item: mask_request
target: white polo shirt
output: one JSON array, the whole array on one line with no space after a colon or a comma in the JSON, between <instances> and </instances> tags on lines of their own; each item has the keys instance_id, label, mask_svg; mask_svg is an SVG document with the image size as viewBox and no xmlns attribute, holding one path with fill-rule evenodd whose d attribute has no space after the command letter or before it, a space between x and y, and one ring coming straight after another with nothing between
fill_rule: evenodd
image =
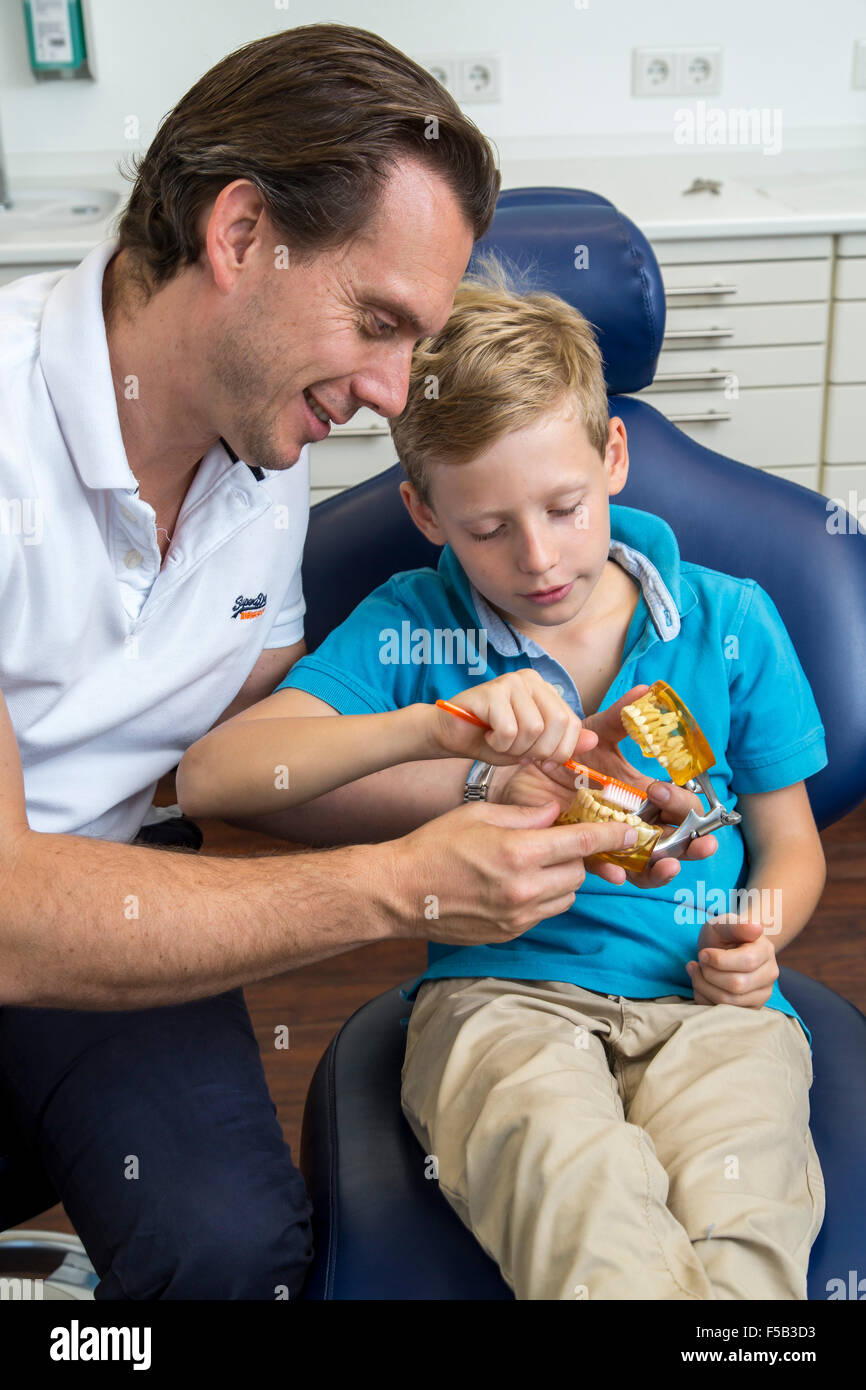
<instances>
[{"instance_id":1,"label":"white polo shirt","mask_svg":"<svg viewBox=\"0 0 866 1390\"><path fill-rule=\"evenodd\" d=\"M102 276L117 243L102 242L76 269L29 276L0 288L0 688L8 705L21 756L29 821L34 830L130 841L145 819L157 781L225 710L265 649L289 646L304 636L300 564L309 514L309 448L285 471L254 470L217 443L201 461L179 515L162 569L152 507L140 499L122 443L101 306Z\"/></svg>"}]
</instances>

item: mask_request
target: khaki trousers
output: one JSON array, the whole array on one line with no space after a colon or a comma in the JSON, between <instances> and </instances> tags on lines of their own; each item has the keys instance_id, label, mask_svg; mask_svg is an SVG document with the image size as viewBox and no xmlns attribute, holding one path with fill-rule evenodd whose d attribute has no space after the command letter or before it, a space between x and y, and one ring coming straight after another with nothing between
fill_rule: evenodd
<instances>
[{"instance_id":1,"label":"khaki trousers","mask_svg":"<svg viewBox=\"0 0 866 1390\"><path fill-rule=\"evenodd\" d=\"M426 1156L435 1156L441 1192L492 1258L519 1300L805 1300L809 1252L825 1217L824 1181L809 1129L810 1049L798 1021L776 1010L700 1004L676 995L648 1000L609 996L562 982L450 978L424 982L412 1010L403 1069L402 1108Z\"/></svg>"}]
</instances>

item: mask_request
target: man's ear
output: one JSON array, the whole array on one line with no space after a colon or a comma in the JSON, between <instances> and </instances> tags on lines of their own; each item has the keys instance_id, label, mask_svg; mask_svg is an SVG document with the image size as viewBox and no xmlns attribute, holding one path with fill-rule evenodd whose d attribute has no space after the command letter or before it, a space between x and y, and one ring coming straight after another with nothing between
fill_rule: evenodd
<instances>
[{"instance_id":1,"label":"man's ear","mask_svg":"<svg viewBox=\"0 0 866 1390\"><path fill-rule=\"evenodd\" d=\"M257 188L248 179L237 179L220 190L208 215L204 236L207 256L217 288L226 293L233 289L240 275L249 263L249 252L262 238L266 220L264 202Z\"/></svg>"},{"instance_id":2,"label":"man's ear","mask_svg":"<svg viewBox=\"0 0 866 1390\"><path fill-rule=\"evenodd\" d=\"M443 546L447 543L447 539L436 521L435 514L429 506L420 500L413 484L404 480L400 485L400 493L404 503L414 523L425 536L429 540L434 544Z\"/></svg>"},{"instance_id":3,"label":"man's ear","mask_svg":"<svg viewBox=\"0 0 866 1390\"><path fill-rule=\"evenodd\" d=\"M617 495L624 487L628 478L629 460L625 425L620 417L611 417L609 436L604 462L605 471L608 477L608 496Z\"/></svg>"}]
</instances>

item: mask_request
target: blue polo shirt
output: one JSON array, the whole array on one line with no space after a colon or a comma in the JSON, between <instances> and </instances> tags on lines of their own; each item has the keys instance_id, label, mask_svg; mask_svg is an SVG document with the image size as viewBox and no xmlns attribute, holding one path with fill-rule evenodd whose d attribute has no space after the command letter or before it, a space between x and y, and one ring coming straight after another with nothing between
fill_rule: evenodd
<instances>
[{"instance_id":1,"label":"blue polo shirt","mask_svg":"<svg viewBox=\"0 0 866 1390\"><path fill-rule=\"evenodd\" d=\"M673 531L661 518L633 509L611 505L611 557L633 576L642 590L626 638L621 669L599 705L606 708L635 685L667 680L693 711L718 759L709 773L719 798L732 810L739 795L773 791L804 780L827 765L824 731L811 690L774 602L754 580L736 578L682 560ZM280 686L306 690L346 715L385 711L452 696L474 684L519 669L534 667L582 718L580 695L566 669L532 640L501 619L469 580L450 547L444 547L436 570L426 567L400 573L372 592L316 650L296 663ZM717 833L719 849L709 860L682 863L680 874L666 886L649 890L610 884L589 873L569 911L541 922L511 942L465 947L430 942L427 972L412 984L411 999L425 978L492 977L570 982L594 991L637 998L694 994L685 964L696 957L697 937L707 914L738 910L731 892L744 887L747 876L745 846L740 827L725 827ZM633 766L650 778L665 774L627 737L620 749ZM811 1034L776 984L766 1005L798 1018L811 1045ZM779 895L765 892L763 918L781 926Z\"/></svg>"}]
</instances>

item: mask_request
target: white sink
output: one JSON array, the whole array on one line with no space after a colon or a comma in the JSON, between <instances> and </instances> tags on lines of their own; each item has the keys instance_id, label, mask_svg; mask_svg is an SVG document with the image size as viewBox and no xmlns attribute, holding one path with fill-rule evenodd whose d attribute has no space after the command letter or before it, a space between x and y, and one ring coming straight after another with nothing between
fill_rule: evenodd
<instances>
[{"instance_id":1,"label":"white sink","mask_svg":"<svg viewBox=\"0 0 866 1390\"><path fill-rule=\"evenodd\" d=\"M0 207L0 247L34 242L67 241L78 228L93 228L107 220L119 206L120 194L104 188L16 190L13 186L10 194L12 207Z\"/></svg>"}]
</instances>

